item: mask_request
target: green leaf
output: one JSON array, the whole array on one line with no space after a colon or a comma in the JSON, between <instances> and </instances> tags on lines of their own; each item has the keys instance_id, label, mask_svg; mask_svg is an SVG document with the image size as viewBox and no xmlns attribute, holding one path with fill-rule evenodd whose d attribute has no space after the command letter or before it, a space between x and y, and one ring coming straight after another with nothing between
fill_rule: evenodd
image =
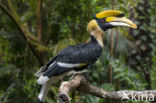
<instances>
[{"instance_id":1,"label":"green leaf","mask_svg":"<svg viewBox=\"0 0 156 103\"><path fill-rule=\"evenodd\" d=\"M2 76L6 74L10 74L12 70L13 71L16 71L17 70L15 66L11 64L7 64L9 65L1 66L0 67L0 76Z\"/></svg>"}]
</instances>

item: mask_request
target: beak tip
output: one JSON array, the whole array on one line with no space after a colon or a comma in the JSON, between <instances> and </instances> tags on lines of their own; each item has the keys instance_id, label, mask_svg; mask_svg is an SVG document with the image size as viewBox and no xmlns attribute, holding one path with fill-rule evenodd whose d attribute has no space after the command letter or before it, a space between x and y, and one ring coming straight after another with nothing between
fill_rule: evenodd
<instances>
[{"instance_id":1,"label":"beak tip","mask_svg":"<svg viewBox=\"0 0 156 103\"><path fill-rule=\"evenodd\" d=\"M137 29L138 28L137 25L134 24L132 27L133 29Z\"/></svg>"},{"instance_id":2,"label":"beak tip","mask_svg":"<svg viewBox=\"0 0 156 103\"><path fill-rule=\"evenodd\" d=\"M134 29L137 29L138 27L136 25Z\"/></svg>"}]
</instances>

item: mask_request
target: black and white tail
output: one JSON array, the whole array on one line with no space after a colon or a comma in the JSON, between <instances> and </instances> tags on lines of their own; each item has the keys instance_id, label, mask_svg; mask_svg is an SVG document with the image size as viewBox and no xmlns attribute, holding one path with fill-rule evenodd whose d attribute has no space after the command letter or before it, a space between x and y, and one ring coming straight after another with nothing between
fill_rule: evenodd
<instances>
[{"instance_id":1,"label":"black and white tail","mask_svg":"<svg viewBox=\"0 0 156 103\"><path fill-rule=\"evenodd\" d=\"M48 89L49 89L51 84L49 80L48 82L47 82L44 84L43 84L37 99L37 103L44 103L46 95L47 95L48 91Z\"/></svg>"}]
</instances>

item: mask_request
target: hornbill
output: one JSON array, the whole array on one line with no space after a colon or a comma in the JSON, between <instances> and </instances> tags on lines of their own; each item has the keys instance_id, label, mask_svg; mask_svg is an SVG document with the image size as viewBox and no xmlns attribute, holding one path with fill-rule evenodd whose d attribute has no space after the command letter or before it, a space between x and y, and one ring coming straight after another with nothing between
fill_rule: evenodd
<instances>
[{"instance_id":1,"label":"hornbill","mask_svg":"<svg viewBox=\"0 0 156 103\"><path fill-rule=\"evenodd\" d=\"M90 42L86 43L83 43L75 45L69 46L64 49L59 53L51 60L36 73L36 76L40 78L37 81L38 84L42 85L42 88L39 95L38 96L37 103L43 103L45 99L45 97L51 84L51 83L55 83L62 78L67 75L82 70L95 63L100 56L102 52L103 45L103 41L102 36L104 32L105 31L116 26L124 26L131 27L135 29L138 27L133 23L133 22L126 18L125 18L123 13L119 11L115 10L107 10L96 14L94 18L89 22L87 26L87 30L89 33L91 37L91 38Z\"/></svg>"}]
</instances>

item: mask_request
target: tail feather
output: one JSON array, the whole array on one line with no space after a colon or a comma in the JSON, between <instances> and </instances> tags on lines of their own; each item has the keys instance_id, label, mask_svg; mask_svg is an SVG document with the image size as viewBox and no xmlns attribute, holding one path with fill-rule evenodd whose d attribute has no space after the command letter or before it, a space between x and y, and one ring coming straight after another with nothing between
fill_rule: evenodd
<instances>
[{"instance_id":1,"label":"tail feather","mask_svg":"<svg viewBox=\"0 0 156 103\"><path fill-rule=\"evenodd\" d=\"M37 82L38 84L42 84L41 85L46 83L47 81L48 83L49 77L41 75L38 79Z\"/></svg>"},{"instance_id":2,"label":"tail feather","mask_svg":"<svg viewBox=\"0 0 156 103\"><path fill-rule=\"evenodd\" d=\"M38 96L37 102L35 103L44 103L46 95L47 95L49 87L50 87L51 83L49 80L47 83L46 81L46 83L42 85L42 87Z\"/></svg>"},{"instance_id":3,"label":"tail feather","mask_svg":"<svg viewBox=\"0 0 156 103\"><path fill-rule=\"evenodd\" d=\"M43 103L42 100L41 102L39 98L37 98L37 102L35 103Z\"/></svg>"}]
</instances>

